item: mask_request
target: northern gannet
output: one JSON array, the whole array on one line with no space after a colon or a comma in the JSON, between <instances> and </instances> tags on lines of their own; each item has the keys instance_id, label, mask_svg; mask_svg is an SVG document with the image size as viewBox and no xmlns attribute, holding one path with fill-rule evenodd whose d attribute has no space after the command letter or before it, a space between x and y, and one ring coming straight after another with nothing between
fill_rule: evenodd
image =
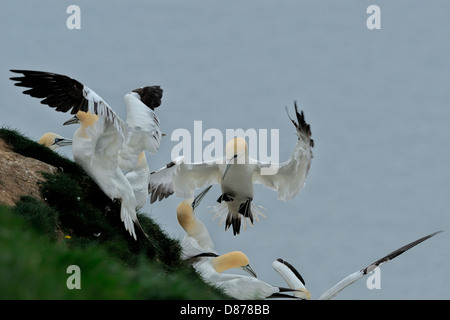
<instances>
[{"instance_id":1,"label":"northern gannet","mask_svg":"<svg viewBox=\"0 0 450 320\"><path fill-rule=\"evenodd\" d=\"M159 86L149 86L136 89L126 94L124 98L127 109L127 117L126 122L119 118L106 102L92 90L76 80L63 75L47 72L23 70L10 70L16 73L22 73L24 77L14 77L9 79L18 82L14 85L29 88L22 93L38 98L44 98L41 103L46 104L58 111L75 113L81 125L74 133L72 150L74 159L94 180L108 197L121 200L121 217L126 229L137 240L134 224L141 228L136 215L136 200L132 187L118 163L131 170L135 167L140 153L145 150L154 153L159 149L161 134L159 127L159 120L153 110L161 104L162 90ZM123 148L128 151L122 153ZM121 154L126 155L122 159Z\"/></svg>"},{"instance_id":2,"label":"northern gannet","mask_svg":"<svg viewBox=\"0 0 450 320\"><path fill-rule=\"evenodd\" d=\"M127 171L125 175L132 187L135 195L137 208L138 209L142 208L145 204L147 200L148 196L148 187L150 176L150 171L145 153L143 150L139 155L136 163L131 171ZM76 124L80 123L76 114L74 117L67 121L63 123L63 125ZM119 158L121 158L120 154L121 155L125 154L126 150L122 148L119 153ZM119 161L119 167L125 163L120 161ZM123 167L120 168L125 171Z\"/></svg>"},{"instance_id":3,"label":"northern gannet","mask_svg":"<svg viewBox=\"0 0 450 320\"><path fill-rule=\"evenodd\" d=\"M123 140L110 121L104 121L101 117L97 118L96 115L89 112L78 112L77 117L80 123L80 127L74 132L72 148L73 157L76 163L80 164L87 173L96 183L105 194L112 200L119 199L121 202L121 219L124 223L126 230L136 239L135 225L145 234L142 230L136 214L137 203L132 187L125 175L118 165L118 154L123 144Z\"/></svg>"},{"instance_id":4,"label":"northern gannet","mask_svg":"<svg viewBox=\"0 0 450 320\"><path fill-rule=\"evenodd\" d=\"M124 99L127 113L125 121L121 120L104 99L91 89L76 80L64 75L48 72L25 70L10 70L11 72L24 74L24 77L12 77L11 80L16 81L15 86L31 88L22 92L36 98L44 99L40 102L49 106L60 112L69 112L74 115L79 111L94 113L106 121L111 122L113 126L124 139L124 148L127 152L121 152L120 159L120 166L126 171L131 171L137 161L139 155L144 149L152 155L158 151L162 134L160 129L159 118L153 110L160 106L163 92L160 86L148 86L135 89L125 94Z\"/></svg>"},{"instance_id":5,"label":"northern gannet","mask_svg":"<svg viewBox=\"0 0 450 320\"><path fill-rule=\"evenodd\" d=\"M197 262L193 264L194 268L200 275L204 281L216 287L221 289L228 295L236 299L243 300L265 299L286 297L304 299L308 297L308 291L301 288L287 288L274 286L256 278L256 275L249 265L249 259L245 254L239 251L234 251L219 255L209 255ZM239 268L249 272L252 276L241 275L237 274L225 273L224 271L234 268ZM284 293L287 292L295 292L298 294L293 296Z\"/></svg>"},{"instance_id":6,"label":"northern gannet","mask_svg":"<svg viewBox=\"0 0 450 320\"><path fill-rule=\"evenodd\" d=\"M278 164L270 163L263 163L249 157L247 144L245 139L237 137L227 142L225 150L225 157L201 163L185 163L181 161L172 161L172 165L161 168L152 175L149 188L151 194L151 201L160 200L174 192L179 196L185 198L193 196L194 190L207 184L216 183L220 184L222 193L217 200L220 204L215 207L216 216L226 221L225 226L226 231L232 225L234 235L239 234L241 223L241 216L244 220L244 227L247 220L252 224L254 219L258 220L258 215L263 215L252 202L254 195L254 183L261 184L278 192L278 199L284 201L292 200L304 186L313 156L312 149L314 145L309 124L306 123L303 112L299 113L295 102L295 110L297 122L289 117L295 127L298 140L291 156L286 162ZM275 169L276 173L270 171Z\"/></svg>"},{"instance_id":7,"label":"northern gannet","mask_svg":"<svg viewBox=\"0 0 450 320\"><path fill-rule=\"evenodd\" d=\"M392 252L380 259L372 263L366 267L355 272L346 277L335 285L322 294L319 298L319 300L329 300L333 298L345 288L380 266L384 263L391 260L410 249L422 242L443 231L438 231L433 233L412 242ZM301 276L294 276L288 272L280 273L279 271L288 266L295 273L300 274L290 265L281 259L279 259L272 264L275 270L283 276L290 288L294 289L301 288L306 290L305 283L302 279L300 282Z\"/></svg>"},{"instance_id":8,"label":"northern gannet","mask_svg":"<svg viewBox=\"0 0 450 320\"><path fill-rule=\"evenodd\" d=\"M280 297L285 297L283 292L294 292L294 297L304 299L308 291L301 288L291 289L273 286L256 278L256 274L250 266L248 257L243 253L239 251L234 251L219 255L214 248L214 243L206 227L200 220L195 217L195 211L200 202L212 186L209 186L195 197L183 200L177 208L177 218L180 224L186 233L181 243L182 249L182 258L191 262L193 267L200 275L204 281L223 290L228 295L236 299L260 299ZM234 268L241 269L249 273L252 277L244 275L225 273L223 272ZM284 270L276 271L284 278L289 278L290 275Z\"/></svg>"},{"instance_id":9,"label":"northern gannet","mask_svg":"<svg viewBox=\"0 0 450 320\"><path fill-rule=\"evenodd\" d=\"M44 133L38 141L38 143L44 145L52 150L55 150L60 147L67 146L72 144L72 140L71 139L67 139L55 133L49 132L45 133Z\"/></svg>"},{"instance_id":10,"label":"northern gannet","mask_svg":"<svg viewBox=\"0 0 450 320\"><path fill-rule=\"evenodd\" d=\"M130 183L134 192L136 200L136 209L139 209L143 207L147 201L148 197L148 187L150 176L150 171L145 153L143 150L139 155L136 163L132 170L126 173L125 176Z\"/></svg>"},{"instance_id":11,"label":"northern gannet","mask_svg":"<svg viewBox=\"0 0 450 320\"><path fill-rule=\"evenodd\" d=\"M195 211L201 201L212 186L209 186L194 198L189 198L182 201L177 207L177 220L185 232L184 238L181 242L182 252L182 259L186 260L204 253L212 253L218 255L214 248L214 243L204 223L195 217Z\"/></svg>"},{"instance_id":12,"label":"northern gannet","mask_svg":"<svg viewBox=\"0 0 450 320\"><path fill-rule=\"evenodd\" d=\"M437 234L443 231L437 231L412 242L392 252L378 260L372 263L366 267L351 274L340 281L320 296L318 300L329 300L333 298L341 291L346 287L358 280L378 267L382 264L391 260L424 241L432 237Z\"/></svg>"}]
</instances>

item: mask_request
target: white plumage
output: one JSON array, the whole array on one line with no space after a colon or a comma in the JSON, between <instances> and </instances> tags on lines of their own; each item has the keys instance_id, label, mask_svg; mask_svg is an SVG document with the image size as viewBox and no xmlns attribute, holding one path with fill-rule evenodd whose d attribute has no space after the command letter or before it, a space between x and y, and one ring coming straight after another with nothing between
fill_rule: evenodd
<instances>
[{"instance_id":1,"label":"white plumage","mask_svg":"<svg viewBox=\"0 0 450 320\"><path fill-rule=\"evenodd\" d=\"M67 139L55 133L49 132L46 133L44 133L38 141L38 143L44 145L52 150L56 150L57 148L73 144L71 139Z\"/></svg>"},{"instance_id":2,"label":"white plumage","mask_svg":"<svg viewBox=\"0 0 450 320\"><path fill-rule=\"evenodd\" d=\"M182 201L177 208L177 217L180 225L186 233L181 243L183 252L181 258L192 261L192 265L202 278L206 282L221 289L228 295L236 299L262 299L283 296L282 292L297 292L298 295L293 297L301 297L300 291L273 286L256 278L256 274L250 266L248 257L243 253L239 251L230 252L220 255L214 250L214 243L206 227L200 220L195 217L195 210L202 199L212 186L209 186L196 197L187 199ZM251 276L227 273L226 271L234 268L241 269L251 274ZM287 270L277 270L282 276Z\"/></svg>"},{"instance_id":3,"label":"white plumage","mask_svg":"<svg viewBox=\"0 0 450 320\"><path fill-rule=\"evenodd\" d=\"M131 172L138 169L141 173L149 169L143 152L156 153L159 147L161 135L159 127L159 120L153 110L161 104L162 90L159 86L149 86L136 89L126 94L124 98L127 110L127 117L126 122L119 118L106 102L94 91L77 81L64 75L46 72L23 70L10 70L25 76L10 78L18 83L14 85L30 88L23 93L38 98L43 98L41 104L46 104L58 111L65 112L71 111L80 122L80 127L74 132L72 149L74 158L93 179L108 197L121 200L121 218L126 228L136 240L135 224L140 228L136 213L136 207L142 206L145 202L142 190L146 189L145 200L148 194L148 173L138 178ZM128 180L123 170L130 173ZM139 195L139 203L136 199L135 192ZM134 183L134 191L129 179ZM140 156L141 162L137 163Z\"/></svg>"},{"instance_id":4,"label":"white plumage","mask_svg":"<svg viewBox=\"0 0 450 320\"><path fill-rule=\"evenodd\" d=\"M221 186L222 194L217 200L220 204L215 207L216 214L224 220L226 230L232 225L234 235L239 234L242 217L244 221L244 228L246 222L253 224L253 220L258 220L258 216L263 216L257 206L253 205L254 191L253 184L258 183L277 191L279 199L285 201L292 200L304 186L309 171L312 158L312 148L314 144L309 126L304 119L303 112L299 113L295 103L295 109L297 121L291 120L295 127L298 139L291 157L285 162L277 164L273 163L263 163L249 157L247 144L244 138L234 138L227 143L225 150L225 157L201 163L187 163L180 161L176 164L158 170L152 177L150 183L150 191L152 195L152 201L166 197L174 192L181 197L192 197L196 188L200 188L205 185L216 183ZM167 184L165 188L159 187L163 184Z\"/></svg>"}]
</instances>

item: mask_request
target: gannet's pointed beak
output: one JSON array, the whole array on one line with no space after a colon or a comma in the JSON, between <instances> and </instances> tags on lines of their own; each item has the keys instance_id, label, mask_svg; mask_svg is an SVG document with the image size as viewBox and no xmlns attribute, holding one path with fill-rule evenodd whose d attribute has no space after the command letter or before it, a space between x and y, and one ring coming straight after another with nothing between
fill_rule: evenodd
<instances>
[{"instance_id":1,"label":"gannet's pointed beak","mask_svg":"<svg viewBox=\"0 0 450 320\"><path fill-rule=\"evenodd\" d=\"M75 116L73 117L67 121L62 124L64 125L77 124L79 123L79 119Z\"/></svg>"},{"instance_id":2,"label":"gannet's pointed beak","mask_svg":"<svg viewBox=\"0 0 450 320\"><path fill-rule=\"evenodd\" d=\"M195 197L191 205L194 211L204 197L211 188L213 186L211 185L209 186L199 194Z\"/></svg>"},{"instance_id":3,"label":"gannet's pointed beak","mask_svg":"<svg viewBox=\"0 0 450 320\"><path fill-rule=\"evenodd\" d=\"M72 140L70 139L60 138L56 138L54 143L53 144L53 145L57 145L61 147L65 146L72 145Z\"/></svg>"},{"instance_id":4,"label":"gannet's pointed beak","mask_svg":"<svg viewBox=\"0 0 450 320\"><path fill-rule=\"evenodd\" d=\"M222 178L223 181L228 171L229 170L232 163L237 157L237 155L234 155L234 157L230 159L226 165Z\"/></svg>"},{"instance_id":5,"label":"gannet's pointed beak","mask_svg":"<svg viewBox=\"0 0 450 320\"><path fill-rule=\"evenodd\" d=\"M241 267L241 269L247 272L254 277L257 278L257 276L255 272L250 266L251 265L248 265Z\"/></svg>"}]
</instances>

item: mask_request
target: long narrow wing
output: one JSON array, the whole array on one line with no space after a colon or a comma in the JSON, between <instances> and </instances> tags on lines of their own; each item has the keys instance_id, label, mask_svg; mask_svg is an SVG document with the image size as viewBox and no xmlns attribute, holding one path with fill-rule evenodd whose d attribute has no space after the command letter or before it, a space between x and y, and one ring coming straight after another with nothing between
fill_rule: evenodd
<instances>
[{"instance_id":1,"label":"long narrow wing","mask_svg":"<svg viewBox=\"0 0 450 320\"><path fill-rule=\"evenodd\" d=\"M333 298L341 291L346 287L358 280L368 273L375 269L378 266L388 261L393 259L403 253L417 245L422 242L443 231L438 231L414 241L394 251L364 268L351 274L339 282L320 296L319 300L328 300Z\"/></svg>"},{"instance_id":2,"label":"long narrow wing","mask_svg":"<svg viewBox=\"0 0 450 320\"><path fill-rule=\"evenodd\" d=\"M296 290L293 293L295 297L308 300L310 299L310 295L309 291L305 288L305 282L299 272L289 263L279 258L272 263L272 266L277 273L284 279L290 288Z\"/></svg>"},{"instance_id":3,"label":"long narrow wing","mask_svg":"<svg viewBox=\"0 0 450 320\"><path fill-rule=\"evenodd\" d=\"M278 164L262 163L252 159L251 162L257 162L257 168L253 176L253 182L262 184L271 189L278 191L278 199L285 201L292 200L304 186L310 167L311 161L313 157L312 150L314 142L311 136L310 126L305 120L303 112L299 113L296 102L294 103L297 122L289 117L296 129L298 140L291 156L288 161ZM272 174L272 169L276 169L276 173Z\"/></svg>"},{"instance_id":4,"label":"long narrow wing","mask_svg":"<svg viewBox=\"0 0 450 320\"><path fill-rule=\"evenodd\" d=\"M127 125L127 139L124 148L121 152L119 162L122 169L126 171L132 170L140 153L145 150L150 154L156 154L159 148L162 134L160 128L160 121L153 109L157 108L161 103L161 99L164 91L158 86L148 86L137 89L125 94L124 99L127 111L126 123Z\"/></svg>"},{"instance_id":5,"label":"long narrow wing","mask_svg":"<svg viewBox=\"0 0 450 320\"><path fill-rule=\"evenodd\" d=\"M168 163L166 166L165 166L156 171L152 172L151 171L149 184L148 188L148 192L150 196L150 203L153 203L157 201L160 201L170 196L174 193L173 183L172 179L177 166L183 161L183 157L179 157Z\"/></svg>"},{"instance_id":6,"label":"long narrow wing","mask_svg":"<svg viewBox=\"0 0 450 320\"><path fill-rule=\"evenodd\" d=\"M69 112L75 114L80 111L95 113L101 117L106 121L111 122L120 135L124 137L125 131L125 124L99 95L89 88L76 80L64 75L49 72L25 70L9 70L12 72L24 75L21 77L12 77L11 80L16 81L15 86L29 88L22 93L41 99L41 104L45 104L60 112Z\"/></svg>"}]
</instances>

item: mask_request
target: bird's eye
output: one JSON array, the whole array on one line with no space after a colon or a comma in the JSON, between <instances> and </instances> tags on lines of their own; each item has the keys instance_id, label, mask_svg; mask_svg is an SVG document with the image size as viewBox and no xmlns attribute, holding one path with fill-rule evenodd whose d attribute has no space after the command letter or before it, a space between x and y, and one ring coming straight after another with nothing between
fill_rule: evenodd
<instances>
[{"instance_id":1,"label":"bird's eye","mask_svg":"<svg viewBox=\"0 0 450 320\"><path fill-rule=\"evenodd\" d=\"M234 158L237 158L238 155L236 154L235 153Z\"/></svg>"}]
</instances>

